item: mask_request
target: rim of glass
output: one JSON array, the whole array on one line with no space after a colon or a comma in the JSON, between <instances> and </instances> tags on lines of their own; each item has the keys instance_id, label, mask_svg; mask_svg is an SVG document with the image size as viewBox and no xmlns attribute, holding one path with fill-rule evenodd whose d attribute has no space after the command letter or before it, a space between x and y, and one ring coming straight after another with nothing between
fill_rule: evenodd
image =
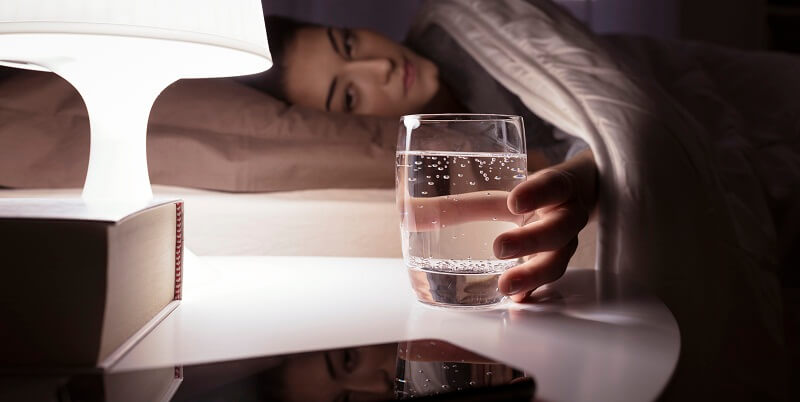
<instances>
[{"instance_id":1,"label":"rim of glass","mask_svg":"<svg viewBox=\"0 0 800 402\"><path fill-rule=\"evenodd\" d=\"M408 118L415 119L421 123L430 122L435 122L439 123L448 122L461 122L502 121L519 121L523 118L519 115L476 113L442 113L438 114L415 114L405 115L400 118L401 122Z\"/></svg>"}]
</instances>

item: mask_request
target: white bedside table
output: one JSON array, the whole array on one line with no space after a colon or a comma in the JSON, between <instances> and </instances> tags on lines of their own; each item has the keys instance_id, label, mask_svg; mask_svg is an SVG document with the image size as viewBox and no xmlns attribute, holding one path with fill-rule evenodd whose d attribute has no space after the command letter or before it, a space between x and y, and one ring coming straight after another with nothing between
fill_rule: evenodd
<instances>
[{"instance_id":1,"label":"white bedside table","mask_svg":"<svg viewBox=\"0 0 800 402\"><path fill-rule=\"evenodd\" d=\"M112 370L121 371L169 365L200 363L420 338L440 338L523 369L534 377L538 384L537 399L552 401L640 401L655 399L667 383L676 365L680 347L679 332L674 318L661 302L629 285L621 286L623 297L607 302L600 301L596 292L595 272L590 270L571 270L548 291L540 294L548 298L535 304L508 304L486 311L452 311L428 307L416 302L401 259L297 257L194 257L186 259L184 299L180 306L126 355Z\"/></svg>"}]
</instances>

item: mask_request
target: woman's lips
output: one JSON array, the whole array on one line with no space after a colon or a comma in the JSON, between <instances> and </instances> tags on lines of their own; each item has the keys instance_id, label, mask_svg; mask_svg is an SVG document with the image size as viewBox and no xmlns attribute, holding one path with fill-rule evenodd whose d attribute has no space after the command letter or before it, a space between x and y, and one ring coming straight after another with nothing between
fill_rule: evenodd
<instances>
[{"instance_id":1,"label":"woman's lips","mask_svg":"<svg viewBox=\"0 0 800 402\"><path fill-rule=\"evenodd\" d=\"M415 82L416 78L416 74L415 67L408 59L404 57L404 82L403 80L404 88L404 95L408 94L409 90Z\"/></svg>"}]
</instances>

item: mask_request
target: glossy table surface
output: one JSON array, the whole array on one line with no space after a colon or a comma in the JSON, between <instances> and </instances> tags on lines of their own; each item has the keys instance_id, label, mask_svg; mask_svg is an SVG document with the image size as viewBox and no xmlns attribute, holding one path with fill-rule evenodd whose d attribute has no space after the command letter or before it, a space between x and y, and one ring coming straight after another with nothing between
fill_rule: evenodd
<instances>
[{"instance_id":1,"label":"glossy table surface","mask_svg":"<svg viewBox=\"0 0 800 402\"><path fill-rule=\"evenodd\" d=\"M431 308L416 301L401 259L305 257L197 257L187 252L184 277L184 297L179 307L154 329L112 368L115 372L172 365L211 362L367 344L375 344L406 339L439 338L523 369L537 379L537 400L558 401L635 401L655 399L666 385L676 365L680 348L679 331L673 316L662 303L623 278L612 278L614 293L600 287L595 270L569 270L561 280L536 292L533 303L518 304L509 302L487 310L465 311Z\"/></svg>"}]
</instances>

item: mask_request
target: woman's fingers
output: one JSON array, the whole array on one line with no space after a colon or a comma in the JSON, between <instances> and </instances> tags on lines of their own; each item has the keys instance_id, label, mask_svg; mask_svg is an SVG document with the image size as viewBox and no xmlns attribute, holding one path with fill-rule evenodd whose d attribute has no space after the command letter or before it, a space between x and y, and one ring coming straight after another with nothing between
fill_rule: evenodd
<instances>
[{"instance_id":1,"label":"woman's fingers","mask_svg":"<svg viewBox=\"0 0 800 402\"><path fill-rule=\"evenodd\" d=\"M566 246L553 251L544 252L537 254L527 261L504 272L499 281L499 287L501 292L508 295L512 295L512 299L516 301L520 301L526 297L534 290L543 285L554 281L563 275L567 267L569 260L576 249L578 244L577 236L569 242Z\"/></svg>"},{"instance_id":2,"label":"woman's fingers","mask_svg":"<svg viewBox=\"0 0 800 402\"><path fill-rule=\"evenodd\" d=\"M449 226L472 221L490 221L494 220L521 223L521 217L513 214L507 209L507 200L509 193L505 191L491 190L453 195L433 197L408 197L399 201L401 205L401 211L405 216L402 223L408 231L419 232L435 230L445 226Z\"/></svg>"},{"instance_id":3,"label":"woman's fingers","mask_svg":"<svg viewBox=\"0 0 800 402\"><path fill-rule=\"evenodd\" d=\"M577 200L580 207L588 211L592 210L596 201L596 191L597 169L590 149L580 153L569 160L547 169L542 170L528 177L527 181L517 186L508 197L508 209L517 214L528 213L538 209L550 206L556 206L571 200Z\"/></svg>"},{"instance_id":4,"label":"woman's fingers","mask_svg":"<svg viewBox=\"0 0 800 402\"><path fill-rule=\"evenodd\" d=\"M513 229L503 233L496 238L493 245L495 256L501 259L516 258L544 251L560 249L575 238L588 221L588 215L582 208L578 208L574 200L548 211L538 220L521 227Z\"/></svg>"},{"instance_id":5,"label":"woman's fingers","mask_svg":"<svg viewBox=\"0 0 800 402\"><path fill-rule=\"evenodd\" d=\"M515 214L541 217L540 219L504 233L497 237L493 245L495 254L499 258L516 258L531 255L528 260L504 273L499 282L500 291L508 295L515 301L521 301L527 297L538 287L561 277L577 247L577 235L587 222L596 200L597 169L591 151L587 150L566 161L551 168L540 171L530 176L527 181L514 188L508 198L508 209Z\"/></svg>"},{"instance_id":6,"label":"woman's fingers","mask_svg":"<svg viewBox=\"0 0 800 402\"><path fill-rule=\"evenodd\" d=\"M515 214L524 214L549 205L556 205L564 203L573 198L577 187L574 175L567 170L551 168L540 171L532 175L524 182L515 187L508 198L508 209Z\"/></svg>"}]
</instances>

